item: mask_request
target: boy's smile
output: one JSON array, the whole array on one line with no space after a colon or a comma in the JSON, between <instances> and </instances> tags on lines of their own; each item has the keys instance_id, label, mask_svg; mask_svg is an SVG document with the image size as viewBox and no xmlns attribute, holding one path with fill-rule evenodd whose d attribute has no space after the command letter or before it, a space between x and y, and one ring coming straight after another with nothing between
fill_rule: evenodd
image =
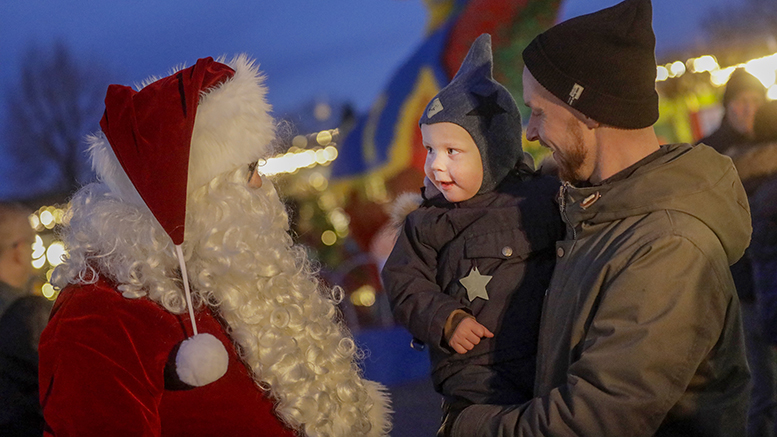
<instances>
[{"instance_id":1,"label":"boy's smile","mask_svg":"<svg viewBox=\"0 0 777 437\"><path fill-rule=\"evenodd\" d=\"M427 150L427 156L424 167L425 174L449 202L460 202L471 198L479 192L483 179L483 168L479 149L468 132L461 126L448 122L421 125L421 129L424 145Z\"/></svg>"}]
</instances>

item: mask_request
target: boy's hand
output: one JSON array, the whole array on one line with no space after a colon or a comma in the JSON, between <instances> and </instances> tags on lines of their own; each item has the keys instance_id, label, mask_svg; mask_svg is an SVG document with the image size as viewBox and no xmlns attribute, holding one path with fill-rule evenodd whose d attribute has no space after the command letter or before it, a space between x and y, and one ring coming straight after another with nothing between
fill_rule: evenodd
<instances>
[{"instance_id":1,"label":"boy's hand","mask_svg":"<svg viewBox=\"0 0 777 437\"><path fill-rule=\"evenodd\" d=\"M495 335L489 331L486 327L482 325L473 317L466 317L459 323L449 341L449 345L459 354L463 354L473 349L475 345L480 343L480 339L484 337L492 338Z\"/></svg>"}]
</instances>

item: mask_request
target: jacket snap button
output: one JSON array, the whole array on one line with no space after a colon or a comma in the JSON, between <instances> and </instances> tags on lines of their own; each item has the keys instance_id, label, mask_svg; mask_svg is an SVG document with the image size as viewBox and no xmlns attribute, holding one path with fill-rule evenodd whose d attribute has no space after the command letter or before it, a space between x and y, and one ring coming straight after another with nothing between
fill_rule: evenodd
<instances>
[{"instance_id":1,"label":"jacket snap button","mask_svg":"<svg viewBox=\"0 0 777 437\"><path fill-rule=\"evenodd\" d=\"M558 247L557 250L557 256L559 257L563 257L565 252L563 248L562 247Z\"/></svg>"},{"instance_id":2,"label":"jacket snap button","mask_svg":"<svg viewBox=\"0 0 777 437\"><path fill-rule=\"evenodd\" d=\"M508 257L509 257L513 254L513 250L511 247L507 246L503 247L501 252L503 256Z\"/></svg>"}]
</instances>

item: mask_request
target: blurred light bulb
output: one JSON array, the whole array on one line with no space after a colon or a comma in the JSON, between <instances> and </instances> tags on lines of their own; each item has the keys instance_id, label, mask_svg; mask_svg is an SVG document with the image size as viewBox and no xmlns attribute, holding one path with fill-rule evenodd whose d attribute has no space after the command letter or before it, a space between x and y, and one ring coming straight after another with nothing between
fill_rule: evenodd
<instances>
[{"instance_id":1,"label":"blurred light bulb","mask_svg":"<svg viewBox=\"0 0 777 437\"><path fill-rule=\"evenodd\" d=\"M41 288L41 292L43 296L50 300L52 300L56 292L54 288L51 283L46 282Z\"/></svg>"},{"instance_id":2,"label":"blurred light bulb","mask_svg":"<svg viewBox=\"0 0 777 437\"><path fill-rule=\"evenodd\" d=\"M338 155L338 149L332 146L327 146L324 150L327 161L332 161L336 159Z\"/></svg>"},{"instance_id":3,"label":"blurred light bulb","mask_svg":"<svg viewBox=\"0 0 777 437\"><path fill-rule=\"evenodd\" d=\"M352 303L356 306L362 306L369 307L375 304L376 298L376 292L375 288L369 285L364 285L352 293L351 294L350 299Z\"/></svg>"},{"instance_id":4,"label":"blurred light bulb","mask_svg":"<svg viewBox=\"0 0 777 437\"><path fill-rule=\"evenodd\" d=\"M62 258L66 253L63 243L59 242L55 242L50 245L46 251L46 257L50 265L55 267L63 262Z\"/></svg>"},{"instance_id":5,"label":"blurred light bulb","mask_svg":"<svg viewBox=\"0 0 777 437\"><path fill-rule=\"evenodd\" d=\"M767 92L767 98L770 100L777 100L777 85L770 86Z\"/></svg>"},{"instance_id":6,"label":"blurred light bulb","mask_svg":"<svg viewBox=\"0 0 777 437\"><path fill-rule=\"evenodd\" d=\"M736 67L728 67L728 68L716 70L710 72L711 81L714 86L719 87L725 85Z\"/></svg>"},{"instance_id":7,"label":"blurred light bulb","mask_svg":"<svg viewBox=\"0 0 777 437\"><path fill-rule=\"evenodd\" d=\"M777 77L775 73L777 67L770 57L759 59L749 61L745 66L745 70L756 78L767 88L775 84L775 80Z\"/></svg>"},{"instance_id":8,"label":"blurred light bulb","mask_svg":"<svg viewBox=\"0 0 777 437\"><path fill-rule=\"evenodd\" d=\"M43 267L46 261L46 259L45 257L42 257L32 260L32 265L35 269L39 269Z\"/></svg>"},{"instance_id":9,"label":"blurred light bulb","mask_svg":"<svg viewBox=\"0 0 777 437\"><path fill-rule=\"evenodd\" d=\"M35 236L35 241L32 246L33 251L32 258L37 259L43 257L46 249L43 243L42 238L38 235Z\"/></svg>"},{"instance_id":10,"label":"blurred light bulb","mask_svg":"<svg viewBox=\"0 0 777 437\"><path fill-rule=\"evenodd\" d=\"M670 67L671 74L675 77L679 77L683 75L686 71L686 68L684 63L680 61L675 61L677 62L672 63Z\"/></svg>"},{"instance_id":11,"label":"blurred light bulb","mask_svg":"<svg viewBox=\"0 0 777 437\"><path fill-rule=\"evenodd\" d=\"M705 55L700 57L693 60L692 70L697 73L708 71L713 71L719 69L719 65L714 57L709 55Z\"/></svg>"},{"instance_id":12,"label":"blurred light bulb","mask_svg":"<svg viewBox=\"0 0 777 437\"><path fill-rule=\"evenodd\" d=\"M43 225L48 229L52 228L54 224L54 218L53 214L49 211L48 210L44 210L40 215L40 220Z\"/></svg>"},{"instance_id":13,"label":"blurred light bulb","mask_svg":"<svg viewBox=\"0 0 777 437\"><path fill-rule=\"evenodd\" d=\"M327 230L322 233L321 239L322 243L326 245L327 246L331 246L335 244L337 240L337 236L336 233L331 230Z\"/></svg>"},{"instance_id":14,"label":"blurred light bulb","mask_svg":"<svg viewBox=\"0 0 777 437\"><path fill-rule=\"evenodd\" d=\"M667 80L669 76L669 72L667 68L663 66L658 66L657 69L657 74L656 81L663 81Z\"/></svg>"},{"instance_id":15,"label":"blurred light bulb","mask_svg":"<svg viewBox=\"0 0 777 437\"><path fill-rule=\"evenodd\" d=\"M35 214L31 214L29 217L30 224L33 229L37 230L41 227L41 223L39 217Z\"/></svg>"},{"instance_id":16,"label":"blurred light bulb","mask_svg":"<svg viewBox=\"0 0 777 437\"><path fill-rule=\"evenodd\" d=\"M307 142L308 142L306 137L302 135L296 135L292 140L292 146L301 149L303 149L307 147Z\"/></svg>"}]
</instances>

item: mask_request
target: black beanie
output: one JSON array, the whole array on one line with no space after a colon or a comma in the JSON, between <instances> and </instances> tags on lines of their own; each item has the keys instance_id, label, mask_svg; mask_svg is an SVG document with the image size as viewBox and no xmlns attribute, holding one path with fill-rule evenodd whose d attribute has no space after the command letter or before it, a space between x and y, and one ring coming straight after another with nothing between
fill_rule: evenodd
<instances>
[{"instance_id":1,"label":"black beanie","mask_svg":"<svg viewBox=\"0 0 777 437\"><path fill-rule=\"evenodd\" d=\"M765 97L766 89L760 81L756 77L749 73L743 68L737 68L731 75L727 82L723 97L723 103L724 107L740 93L746 91L756 91Z\"/></svg>"},{"instance_id":2,"label":"black beanie","mask_svg":"<svg viewBox=\"0 0 777 437\"><path fill-rule=\"evenodd\" d=\"M628 129L638 129L652 126L658 119L658 95L655 89L656 70L655 53L655 37L652 27L652 6L650 0L626 0L612 7L565 21L537 36L522 53L525 66L536 80L551 93L583 114L602 124Z\"/></svg>"},{"instance_id":3,"label":"black beanie","mask_svg":"<svg viewBox=\"0 0 777 437\"><path fill-rule=\"evenodd\" d=\"M515 100L505 87L492 78L493 62L490 34L482 34L473 43L459 70L449 84L442 89L429 103L419 121L419 125L449 122L461 126L469 133L479 150L483 167L483 179L479 193L483 193L493 190L504 179L506 175L520 163L523 157L522 146L522 128L520 114Z\"/></svg>"}]
</instances>

